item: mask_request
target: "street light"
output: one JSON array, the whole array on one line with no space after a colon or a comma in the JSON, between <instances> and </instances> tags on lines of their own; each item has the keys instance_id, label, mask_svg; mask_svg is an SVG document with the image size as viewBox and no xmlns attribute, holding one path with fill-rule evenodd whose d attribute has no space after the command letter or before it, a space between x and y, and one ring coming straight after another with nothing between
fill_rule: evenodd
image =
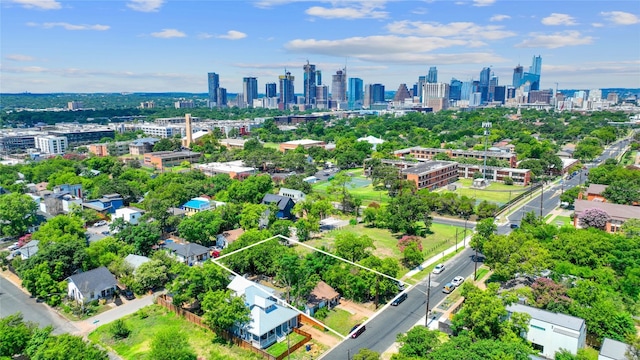
<instances>
[{"instance_id":1,"label":"street light","mask_svg":"<svg viewBox=\"0 0 640 360\"><path fill-rule=\"evenodd\" d=\"M485 142L485 147L483 177L483 184L486 184L486 179L487 161L488 141L488 137L490 130L489 130L492 126L492 122L483 122L482 124L482 128L484 128Z\"/></svg>"}]
</instances>

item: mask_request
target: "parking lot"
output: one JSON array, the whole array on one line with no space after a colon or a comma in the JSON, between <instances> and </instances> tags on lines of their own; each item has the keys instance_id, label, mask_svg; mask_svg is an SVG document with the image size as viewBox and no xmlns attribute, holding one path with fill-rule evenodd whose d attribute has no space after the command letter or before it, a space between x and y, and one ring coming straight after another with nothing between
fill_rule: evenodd
<instances>
[{"instance_id":1,"label":"parking lot","mask_svg":"<svg viewBox=\"0 0 640 360\"><path fill-rule=\"evenodd\" d=\"M97 226L89 226L87 229L86 234L88 237L89 242L94 242L111 235L109 227L109 223L105 224L107 225Z\"/></svg>"}]
</instances>

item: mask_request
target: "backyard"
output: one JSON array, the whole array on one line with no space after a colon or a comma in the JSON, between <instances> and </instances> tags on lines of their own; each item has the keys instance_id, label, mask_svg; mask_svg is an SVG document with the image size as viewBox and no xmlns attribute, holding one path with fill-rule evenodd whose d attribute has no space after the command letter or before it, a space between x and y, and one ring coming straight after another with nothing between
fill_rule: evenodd
<instances>
[{"instance_id":1,"label":"backyard","mask_svg":"<svg viewBox=\"0 0 640 360\"><path fill-rule=\"evenodd\" d=\"M361 315L357 314L353 314L345 310L337 308L335 308L329 311L329 315L323 320L323 323L334 330L345 336L349 334L354 325L364 322L367 318Z\"/></svg>"},{"instance_id":2,"label":"backyard","mask_svg":"<svg viewBox=\"0 0 640 360\"><path fill-rule=\"evenodd\" d=\"M216 334L208 330L191 323L166 309L156 305L151 305L123 318L131 331L130 336L122 340L114 340L110 332L111 323L99 327L88 336L90 340L103 346L110 348L124 359L148 359L147 354L149 352L151 343L157 333L168 328L176 328L188 334L188 339L192 349L197 353L198 358L251 359L261 359L257 355L236 346L232 346L216 341Z\"/></svg>"}]
</instances>

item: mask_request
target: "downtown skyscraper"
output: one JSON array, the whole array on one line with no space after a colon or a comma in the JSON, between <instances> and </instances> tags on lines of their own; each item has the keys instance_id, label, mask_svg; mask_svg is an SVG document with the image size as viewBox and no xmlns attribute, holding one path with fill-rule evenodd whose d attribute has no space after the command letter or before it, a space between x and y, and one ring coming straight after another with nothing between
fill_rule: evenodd
<instances>
[{"instance_id":1,"label":"downtown skyscraper","mask_svg":"<svg viewBox=\"0 0 640 360\"><path fill-rule=\"evenodd\" d=\"M428 73L426 80L427 83L437 83L437 69L434 65L434 67L430 67Z\"/></svg>"},{"instance_id":2,"label":"downtown skyscraper","mask_svg":"<svg viewBox=\"0 0 640 360\"><path fill-rule=\"evenodd\" d=\"M320 84L317 83L316 74L316 66L312 64L308 62L303 66L304 74L304 91L305 105L313 106L316 102L316 86Z\"/></svg>"},{"instance_id":3,"label":"downtown skyscraper","mask_svg":"<svg viewBox=\"0 0 640 360\"><path fill-rule=\"evenodd\" d=\"M279 98L279 102L278 106L280 110L288 109L290 104L295 104L294 82L295 78L291 73L285 70L285 74L279 76L280 93Z\"/></svg>"},{"instance_id":4,"label":"downtown skyscraper","mask_svg":"<svg viewBox=\"0 0 640 360\"><path fill-rule=\"evenodd\" d=\"M363 90L364 92L363 84L363 80L360 78L348 78L348 106L350 110L357 109L361 109L363 104Z\"/></svg>"},{"instance_id":5,"label":"downtown skyscraper","mask_svg":"<svg viewBox=\"0 0 640 360\"><path fill-rule=\"evenodd\" d=\"M347 101L346 94L346 83L347 77L346 68L342 70L338 70L335 75L332 76L332 80L331 95L332 100L338 102L343 102Z\"/></svg>"},{"instance_id":6,"label":"downtown skyscraper","mask_svg":"<svg viewBox=\"0 0 640 360\"><path fill-rule=\"evenodd\" d=\"M256 77L243 77L243 103L244 107L253 107L253 101L258 98L258 83Z\"/></svg>"},{"instance_id":7,"label":"downtown skyscraper","mask_svg":"<svg viewBox=\"0 0 640 360\"><path fill-rule=\"evenodd\" d=\"M218 99L219 79L219 75L214 72L210 72L212 73L208 73L208 105L210 108L213 107L218 106Z\"/></svg>"}]
</instances>

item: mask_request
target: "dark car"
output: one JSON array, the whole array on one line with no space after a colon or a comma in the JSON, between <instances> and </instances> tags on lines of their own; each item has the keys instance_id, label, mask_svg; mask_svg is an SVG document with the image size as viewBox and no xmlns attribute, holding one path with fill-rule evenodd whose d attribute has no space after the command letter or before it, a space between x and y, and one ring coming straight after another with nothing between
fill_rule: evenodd
<instances>
[{"instance_id":1,"label":"dark car","mask_svg":"<svg viewBox=\"0 0 640 360\"><path fill-rule=\"evenodd\" d=\"M513 229L517 229L519 226L516 224L512 224L514 223L510 224L510 228Z\"/></svg>"},{"instance_id":2,"label":"dark car","mask_svg":"<svg viewBox=\"0 0 640 360\"><path fill-rule=\"evenodd\" d=\"M125 288L126 289L120 289L120 294L128 300L132 300L135 299L135 296L133 292L129 289Z\"/></svg>"},{"instance_id":3,"label":"dark car","mask_svg":"<svg viewBox=\"0 0 640 360\"><path fill-rule=\"evenodd\" d=\"M402 293L391 302L392 307L393 306L397 306L407 299L408 296L407 293Z\"/></svg>"},{"instance_id":4,"label":"dark car","mask_svg":"<svg viewBox=\"0 0 640 360\"><path fill-rule=\"evenodd\" d=\"M352 338L356 338L360 335L366 330L366 326L359 324L358 324L354 326L350 332Z\"/></svg>"}]
</instances>

